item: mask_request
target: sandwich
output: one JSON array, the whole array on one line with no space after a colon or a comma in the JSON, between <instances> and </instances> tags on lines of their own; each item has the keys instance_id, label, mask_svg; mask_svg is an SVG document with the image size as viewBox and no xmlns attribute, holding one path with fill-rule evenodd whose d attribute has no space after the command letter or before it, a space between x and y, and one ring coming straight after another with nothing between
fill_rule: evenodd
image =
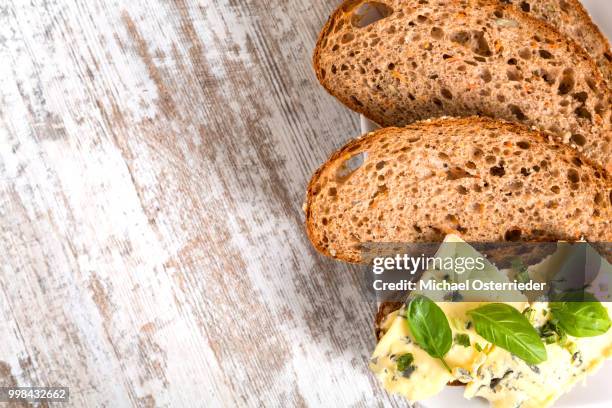
<instances>
[{"instance_id":1,"label":"sandwich","mask_svg":"<svg viewBox=\"0 0 612 408\"><path fill-rule=\"evenodd\" d=\"M350 0L345 2L333 13L320 35L314 53L314 64L317 77L326 90L347 106L382 126L403 126L421 120L445 116L466 117L478 115L524 124L552 134L560 141L578 150L591 160L610 170L612 166L612 112L610 104L612 93L596 61L576 42L536 17L557 16L556 11L536 13L547 8L531 7L533 1L514 4L490 0L387 0L374 2ZM582 36L592 47L604 69L608 69L605 61L609 55L605 42L596 40L597 34ZM574 7L574 13L584 28L588 16ZM559 12L572 7L565 0L557 5Z\"/></svg>"},{"instance_id":2,"label":"sandwich","mask_svg":"<svg viewBox=\"0 0 612 408\"><path fill-rule=\"evenodd\" d=\"M388 313L380 323L380 338L370 360L370 368L388 391L399 394L412 401L420 401L436 395L448 384L464 386L464 397L468 399L479 397L489 401L492 407L542 408L552 405L558 398L598 369L604 361L612 357L612 335L610 318L611 302L592 301L580 303L562 302L523 301L516 295L511 302L491 301L434 302L421 295L416 295L396 310ZM450 235L444 243L462 241L457 237ZM439 354L438 347L447 347ZM420 338L427 332L428 339Z\"/></svg>"}]
</instances>

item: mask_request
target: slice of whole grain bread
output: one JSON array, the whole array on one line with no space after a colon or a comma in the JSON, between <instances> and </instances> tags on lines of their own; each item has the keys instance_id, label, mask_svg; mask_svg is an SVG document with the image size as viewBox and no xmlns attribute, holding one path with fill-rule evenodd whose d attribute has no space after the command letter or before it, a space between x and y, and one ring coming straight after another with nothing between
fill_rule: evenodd
<instances>
[{"instance_id":1,"label":"slice of whole grain bread","mask_svg":"<svg viewBox=\"0 0 612 408\"><path fill-rule=\"evenodd\" d=\"M320 35L314 55L315 70L322 85L343 103L383 126L400 126L424 119L448 115L461 117L479 115L519 122L550 132L603 166L612 169L612 94L595 63L581 47L543 22L511 6L505 6L485 0L383 0L376 2L353 0L343 3L332 15ZM383 19L365 18L364 9L376 9Z\"/></svg>"},{"instance_id":2,"label":"slice of whole grain bread","mask_svg":"<svg viewBox=\"0 0 612 408\"><path fill-rule=\"evenodd\" d=\"M445 118L413 124L405 128L386 128L371 133L349 143L333 155L314 175L309 185L305 207L307 233L314 246L322 253L349 262L363 262L361 248L368 243L439 242L448 233L458 233L465 241L488 242L526 240L577 240L583 237L590 241L612 242L612 180L606 171L566 145L553 141L551 137L519 125L483 118L472 117L459 119Z\"/></svg>"},{"instance_id":3,"label":"slice of whole grain bread","mask_svg":"<svg viewBox=\"0 0 612 408\"><path fill-rule=\"evenodd\" d=\"M510 4L546 22L562 33L573 39L586 50L597 64L608 84L612 84L612 55L608 40L594 23L588 13L582 5L579 0L496 0L503 4Z\"/></svg>"}]
</instances>

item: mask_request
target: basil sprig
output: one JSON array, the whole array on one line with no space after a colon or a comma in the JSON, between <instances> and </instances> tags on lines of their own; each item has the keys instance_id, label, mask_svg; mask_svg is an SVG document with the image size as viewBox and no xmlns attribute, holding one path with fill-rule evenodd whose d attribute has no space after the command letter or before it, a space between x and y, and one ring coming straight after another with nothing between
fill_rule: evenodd
<instances>
[{"instance_id":1,"label":"basil sprig","mask_svg":"<svg viewBox=\"0 0 612 408\"><path fill-rule=\"evenodd\" d=\"M491 303L467 312L473 319L476 332L486 340L510 352L530 364L537 364L547 360L547 354L546 349L536 330L529 322L527 318L510 305L499 303Z\"/></svg>"},{"instance_id":2,"label":"basil sprig","mask_svg":"<svg viewBox=\"0 0 612 408\"><path fill-rule=\"evenodd\" d=\"M431 300L424 296L420 295L412 299L408 305L407 315L409 328L417 344L431 356L440 359L449 372L452 371L443 358L450 349L452 345L452 332L447 319L442 309Z\"/></svg>"},{"instance_id":3,"label":"basil sprig","mask_svg":"<svg viewBox=\"0 0 612 408\"><path fill-rule=\"evenodd\" d=\"M590 294L586 293L574 293L572 294L566 294L562 299L566 301L555 302L551 302L550 306L553 318L558 326L571 336L578 337L592 337L604 334L611 328L611 321L607 309Z\"/></svg>"}]
</instances>

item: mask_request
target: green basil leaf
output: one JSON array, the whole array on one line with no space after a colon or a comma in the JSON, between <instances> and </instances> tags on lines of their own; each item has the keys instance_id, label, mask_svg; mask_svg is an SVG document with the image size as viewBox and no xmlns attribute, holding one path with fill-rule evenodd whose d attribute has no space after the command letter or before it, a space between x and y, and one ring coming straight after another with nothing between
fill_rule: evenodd
<instances>
[{"instance_id":1,"label":"green basil leaf","mask_svg":"<svg viewBox=\"0 0 612 408\"><path fill-rule=\"evenodd\" d=\"M558 326L562 328L568 334L575 337L589 337L598 336L606 333L611 328L611 321L606 308L591 295L586 293L578 295L590 301L577 302L578 298L574 298L570 293L563 298L571 301L551 302L550 306L552 315L556 321Z\"/></svg>"},{"instance_id":2,"label":"green basil leaf","mask_svg":"<svg viewBox=\"0 0 612 408\"><path fill-rule=\"evenodd\" d=\"M407 315L409 328L417 344L431 356L435 358L441 359L445 367L450 371L450 369L443 358L450 349L452 345L452 332L447 319L443 311L436 303L424 296L420 295L409 301Z\"/></svg>"},{"instance_id":3,"label":"green basil leaf","mask_svg":"<svg viewBox=\"0 0 612 408\"><path fill-rule=\"evenodd\" d=\"M491 303L473 310L468 311L474 322L475 329L478 334L488 341L510 352L530 364L537 364L547 360L547 354L546 349L536 330L522 314L510 305L499 303Z\"/></svg>"}]
</instances>

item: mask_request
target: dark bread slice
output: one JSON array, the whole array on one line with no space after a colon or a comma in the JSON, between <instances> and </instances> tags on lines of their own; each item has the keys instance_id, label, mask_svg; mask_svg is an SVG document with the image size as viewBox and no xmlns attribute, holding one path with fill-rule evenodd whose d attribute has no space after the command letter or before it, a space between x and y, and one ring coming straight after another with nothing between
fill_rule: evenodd
<instances>
[{"instance_id":1,"label":"dark bread slice","mask_svg":"<svg viewBox=\"0 0 612 408\"><path fill-rule=\"evenodd\" d=\"M361 0L344 1L332 15L320 35L314 55L314 65L319 81L333 95L349 107L383 126L402 126L420 120L447 115L461 117L478 115L518 122L550 132L608 169L612 168L612 94L595 63L581 47L540 20L518 10L513 6L503 6L487 0L382 0L374 3ZM371 8L373 3L384 17L374 22L363 19L363 8Z\"/></svg>"},{"instance_id":2,"label":"dark bread slice","mask_svg":"<svg viewBox=\"0 0 612 408\"><path fill-rule=\"evenodd\" d=\"M503 4L512 4L520 10L546 22L563 34L574 40L586 50L597 64L608 84L612 84L612 54L608 40L593 22L589 14L578 0L497 0Z\"/></svg>"},{"instance_id":3,"label":"dark bread slice","mask_svg":"<svg viewBox=\"0 0 612 408\"><path fill-rule=\"evenodd\" d=\"M448 232L455 232L467 241L476 242L560 240L574 241L583 237L590 241L612 242L612 180L606 171L564 144L553 141L551 137L519 125L483 118L446 118L413 124L405 128L386 128L371 133L349 143L333 155L314 175L308 187L306 206L306 230L313 245L322 253L349 262L363 262L361 250L365 243L439 242Z\"/></svg>"}]
</instances>

